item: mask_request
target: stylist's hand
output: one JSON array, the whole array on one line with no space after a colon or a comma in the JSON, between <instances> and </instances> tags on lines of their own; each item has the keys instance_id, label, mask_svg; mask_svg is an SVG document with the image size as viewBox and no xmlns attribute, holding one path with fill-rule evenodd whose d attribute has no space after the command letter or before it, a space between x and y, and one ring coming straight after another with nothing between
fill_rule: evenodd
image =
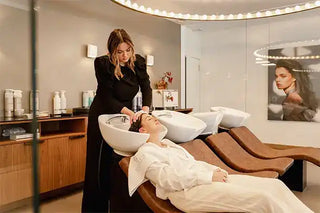
<instances>
[{"instance_id":1,"label":"stylist's hand","mask_svg":"<svg viewBox=\"0 0 320 213\"><path fill-rule=\"evenodd\" d=\"M212 182L226 182L227 180L227 176L228 176L226 172L221 170L221 169L218 168L218 169L214 171L212 178Z\"/></svg>"},{"instance_id":2,"label":"stylist's hand","mask_svg":"<svg viewBox=\"0 0 320 213\"><path fill-rule=\"evenodd\" d=\"M135 113L131 110L126 107L123 107L121 111L122 114L125 114L129 116L130 118L130 124L132 124L132 122L135 122L137 118L135 117Z\"/></svg>"}]
</instances>

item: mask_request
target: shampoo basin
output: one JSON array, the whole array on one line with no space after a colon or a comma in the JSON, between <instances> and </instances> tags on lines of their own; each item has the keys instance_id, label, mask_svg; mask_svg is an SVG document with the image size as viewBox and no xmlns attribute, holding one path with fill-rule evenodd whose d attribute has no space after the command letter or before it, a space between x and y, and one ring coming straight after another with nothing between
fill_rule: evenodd
<instances>
[{"instance_id":1,"label":"shampoo basin","mask_svg":"<svg viewBox=\"0 0 320 213\"><path fill-rule=\"evenodd\" d=\"M206 123L201 120L197 118L190 115L178 112L165 110L156 110L152 112L152 115L156 117L168 130L166 137L174 142L180 143L189 141L195 138L206 128Z\"/></svg>"},{"instance_id":2,"label":"shampoo basin","mask_svg":"<svg viewBox=\"0 0 320 213\"><path fill-rule=\"evenodd\" d=\"M206 123L207 127L201 132L201 135L216 134L218 131L218 127L223 117L223 113L220 111L216 111L218 112L201 112L190 114L191 115L201 120Z\"/></svg>"},{"instance_id":3,"label":"shampoo basin","mask_svg":"<svg viewBox=\"0 0 320 213\"><path fill-rule=\"evenodd\" d=\"M250 116L250 114L242 111L231 108L223 107L211 107L210 110L211 112L215 112L220 111L223 113L223 117L221 123L219 124L223 127L228 128L239 127L244 125L246 121Z\"/></svg>"},{"instance_id":4,"label":"shampoo basin","mask_svg":"<svg viewBox=\"0 0 320 213\"><path fill-rule=\"evenodd\" d=\"M114 149L114 152L120 155L125 156L131 156L137 151L139 147L146 143L147 139L148 139L150 134L127 131L130 127L130 121L129 116L122 114L105 114L99 116L98 120L101 133L104 139L108 144L110 146ZM167 132L167 128L163 126L163 130L160 135L161 139L165 136Z\"/></svg>"}]
</instances>

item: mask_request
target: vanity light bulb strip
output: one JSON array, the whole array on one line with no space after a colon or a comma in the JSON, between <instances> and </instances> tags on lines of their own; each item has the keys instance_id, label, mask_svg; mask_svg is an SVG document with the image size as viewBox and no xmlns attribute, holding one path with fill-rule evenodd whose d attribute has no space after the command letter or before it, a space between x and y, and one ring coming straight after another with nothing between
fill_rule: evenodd
<instances>
[{"instance_id":1,"label":"vanity light bulb strip","mask_svg":"<svg viewBox=\"0 0 320 213\"><path fill-rule=\"evenodd\" d=\"M141 4L140 7L137 3L133 3L129 0L111 0L111 1L135 11L156 16L173 19L185 20L204 21L214 21L237 20L244 20L262 18L276 16L289 14L303 11L318 8L320 7L320 0L312 2L308 2L304 4L299 4L288 7L283 7L271 10L263 10L253 13L241 14L243 13L235 14L219 14L221 15L215 14L209 15L189 14L185 14L179 13L177 14L173 12L161 11L158 9L153 9L149 7L147 8Z\"/></svg>"},{"instance_id":2,"label":"vanity light bulb strip","mask_svg":"<svg viewBox=\"0 0 320 213\"><path fill-rule=\"evenodd\" d=\"M295 72L302 72L309 73L320 72L320 70L305 69L302 70L294 69L292 70Z\"/></svg>"},{"instance_id":3,"label":"vanity light bulb strip","mask_svg":"<svg viewBox=\"0 0 320 213\"><path fill-rule=\"evenodd\" d=\"M296 44L311 43L320 43L320 39L318 40L310 40L293 42L289 42L281 44L275 45L270 45L266 47L261 48L254 51L254 55L258 58L262 58L258 60L267 59L274 59L278 60L279 59L298 60L303 60L308 59L306 60L313 59L320 59L320 55L316 55L298 56L280 56L264 55L259 52L266 51L272 49L281 48L280 45L283 47L285 47L288 45Z\"/></svg>"}]
</instances>

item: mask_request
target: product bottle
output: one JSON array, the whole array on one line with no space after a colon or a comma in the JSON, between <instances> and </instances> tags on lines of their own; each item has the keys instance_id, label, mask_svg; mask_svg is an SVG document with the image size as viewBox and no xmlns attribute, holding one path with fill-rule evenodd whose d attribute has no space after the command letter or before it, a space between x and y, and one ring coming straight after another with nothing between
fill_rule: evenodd
<instances>
[{"instance_id":1,"label":"product bottle","mask_svg":"<svg viewBox=\"0 0 320 213\"><path fill-rule=\"evenodd\" d=\"M142 110L142 94L140 90L139 90L137 94L137 111Z\"/></svg>"},{"instance_id":2,"label":"product bottle","mask_svg":"<svg viewBox=\"0 0 320 213\"><path fill-rule=\"evenodd\" d=\"M4 115L7 118L12 118L13 116L13 111L14 107L13 102L13 96L14 90L10 89L5 89L4 98L5 98Z\"/></svg>"},{"instance_id":3,"label":"product bottle","mask_svg":"<svg viewBox=\"0 0 320 213\"><path fill-rule=\"evenodd\" d=\"M55 94L53 98L53 114L56 115L60 115L61 113L61 100L59 96L59 91L56 91L54 92Z\"/></svg>"},{"instance_id":4,"label":"product bottle","mask_svg":"<svg viewBox=\"0 0 320 213\"><path fill-rule=\"evenodd\" d=\"M66 101L65 91L63 90L60 91L61 97L60 95L61 99L61 113L66 113L66 107L67 99Z\"/></svg>"},{"instance_id":5,"label":"product bottle","mask_svg":"<svg viewBox=\"0 0 320 213\"><path fill-rule=\"evenodd\" d=\"M94 98L94 91L93 90L89 90L88 92L89 96L89 108L92 103Z\"/></svg>"},{"instance_id":6,"label":"product bottle","mask_svg":"<svg viewBox=\"0 0 320 213\"><path fill-rule=\"evenodd\" d=\"M22 91L20 90L14 90L13 96L14 98L14 113L15 117L21 117L24 111L22 108Z\"/></svg>"},{"instance_id":7,"label":"product bottle","mask_svg":"<svg viewBox=\"0 0 320 213\"><path fill-rule=\"evenodd\" d=\"M39 113L39 107L40 103L39 98L39 90L36 90L35 101L36 115L40 114ZM32 91L30 91L29 102L30 109L30 113L34 112L33 111L33 104L32 97L33 99L32 95Z\"/></svg>"},{"instance_id":8,"label":"product bottle","mask_svg":"<svg viewBox=\"0 0 320 213\"><path fill-rule=\"evenodd\" d=\"M84 108L88 108L89 106L89 95L87 91L83 91L82 96L82 105Z\"/></svg>"}]
</instances>

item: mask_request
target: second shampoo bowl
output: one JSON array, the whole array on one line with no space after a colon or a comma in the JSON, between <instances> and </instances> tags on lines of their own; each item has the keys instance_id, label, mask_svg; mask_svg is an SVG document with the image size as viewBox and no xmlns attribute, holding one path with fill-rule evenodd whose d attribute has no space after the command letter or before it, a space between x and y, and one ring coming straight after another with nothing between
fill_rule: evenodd
<instances>
[{"instance_id":1,"label":"second shampoo bowl","mask_svg":"<svg viewBox=\"0 0 320 213\"><path fill-rule=\"evenodd\" d=\"M140 133L128 131L130 124L129 116L122 114L105 114L99 116L98 120L101 133L104 139L108 144L108 145L112 147L117 154L124 156L130 156L134 154L138 149L141 146L145 143L149 137L149 134L144 133ZM166 127L163 126L163 130L160 135L161 139L166 135L167 131Z\"/></svg>"},{"instance_id":2,"label":"second shampoo bowl","mask_svg":"<svg viewBox=\"0 0 320 213\"><path fill-rule=\"evenodd\" d=\"M218 127L223 117L223 113L220 111L216 111L218 112L201 112L190 114L191 115L199 119L200 119L206 123L207 127L202 131L201 135L216 134L218 131Z\"/></svg>"},{"instance_id":3,"label":"second shampoo bowl","mask_svg":"<svg viewBox=\"0 0 320 213\"><path fill-rule=\"evenodd\" d=\"M206 124L201 120L193 116L178 112L165 110L156 110L152 112L152 115L156 117L168 130L166 137L174 142L180 143L189 141L197 137L206 128Z\"/></svg>"}]
</instances>

